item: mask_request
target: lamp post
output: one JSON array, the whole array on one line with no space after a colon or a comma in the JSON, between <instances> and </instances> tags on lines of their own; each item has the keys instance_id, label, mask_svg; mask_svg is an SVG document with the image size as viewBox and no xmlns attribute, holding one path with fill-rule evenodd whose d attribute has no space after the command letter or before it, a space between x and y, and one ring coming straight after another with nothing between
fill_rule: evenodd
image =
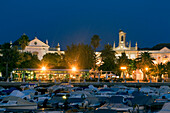
<instances>
[{"instance_id":1,"label":"lamp post","mask_svg":"<svg viewBox=\"0 0 170 113\"><path fill-rule=\"evenodd\" d=\"M120 68L122 71L124 81L126 77L125 76L125 70L128 68L125 66L121 66ZM125 80L125 82L126 82L126 81Z\"/></svg>"},{"instance_id":2,"label":"lamp post","mask_svg":"<svg viewBox=\"0 0 170 113\"><path fill-rule=\"evenodd\" d=\"M76 67L72 67L72 72L74 77L75 72L77 71ZM69 81L71 84L71 77L69 75Z\"/></svg>"},{"instance_id":3,"label":"lamp post","mask_svg":"<svg viewBox=\"0 0 170 113\"><path fill-rule=\"evenodd\" d=\"M150 70L149 69L148 67L145 67L146 74L145 72L146 76L147 79L149 77L150 80L150 84L152 81L150 77L149 75L148 77L148 73L146 73Z\"/></svg>"},{"instance_id":4,"label":"lamp post","mask_svg":"<svg viewBox=\"0 0 170 113\"><path fill-rule=\"evenodd\" d=\"M46 67L44 66L40 69L44 72L46 71ZM39 77L39 82L41 82L40 78Z\"/></svg>"},{"instance_id":5,"label":"lamp post","mask_svg":"<svg viewBox=\"0 0 170 113\"><path fill-rule=\"evenodd\" d=\"M147 76L146 72L148 72L148 67L145 67L145 69L146 78L148 78L148 74Z\"/></svg>"}]
</instances>

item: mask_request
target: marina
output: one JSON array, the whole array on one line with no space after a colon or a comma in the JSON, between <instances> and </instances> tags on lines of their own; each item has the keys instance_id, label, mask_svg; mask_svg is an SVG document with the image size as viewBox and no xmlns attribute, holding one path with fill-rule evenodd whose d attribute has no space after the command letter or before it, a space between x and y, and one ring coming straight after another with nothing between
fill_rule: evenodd
<instances>
[{"instance_id":1,"label":"marina","mask_svg":"<svg viewBox=\"0 0 170 113\"><path fill-rule=\"evenodd\" d=\"M109 0L105 1L95 0L84 1L78 0L25 0L1 0L0 5L0 61L0 113L170 113L170 32L170 17L169 13L170 9L169 5L170 1L158 1L118 0Z\"/></svg>"},{"instance_id":2,"label":"marina","mask_svg":"<svg viewBox=\"0 0 170 113\"><path fill-rule=\"evenodd\" d=\"M6 87L0 86L0 112L10 112L17 113L15 112L30 113L28 112L37 113L67 113L73 112L78 113L101 113L106 111L116 113L156 113L160 111L160 113L164 113L164 111L169 112L168 106L170 101L170 88L168 82L165 87L165 85L163 82L161 86L154 87L146 86L137 87L133 87L125 86L129 83L123 84L113 84L107 85L103 83L103 87L102 84L98 86L96 85L86 85L89 83L83 83L75 85L77 83L59 83L55 84L45 83L40 84L30 83L20 83L20 86L7 86L8 83L6 82Z\"/></svg>"}]
</instances>

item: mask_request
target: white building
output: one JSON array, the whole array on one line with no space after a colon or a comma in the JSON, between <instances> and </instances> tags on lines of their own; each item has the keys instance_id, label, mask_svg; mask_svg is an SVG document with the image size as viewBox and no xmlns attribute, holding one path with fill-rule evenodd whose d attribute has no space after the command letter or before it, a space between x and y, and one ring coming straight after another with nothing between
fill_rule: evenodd
<instances>
[{"instance_id":1,"label":"white building","mask_svg":"<svg viewBox=\"0 0 170 113\"><path fill-rule=\"evenodd\" d=\"M136 41L135 47L131 47L131 43L130 41L128 45L127 46L126 37L126 33L125 33L121 30L120 29L119 36L119 43L118 47L115 47L115 41L113 45L113 50L116 51L116 55L117 57L122 55L120 54L123 52L125 52L129 59L135 59L142 53L147 52L151 53L151 58L152 56L155 60L154 61L155 64L159 63L163 62L161 63L165 63L169 61L170 61L170 49L169 49L166 47L163 48L159 50L138 50L137 42Z\"/></svg>"},{"instance_id":2,"label":"white building","mask_svg":"<svg viewBox=\"0 0 170 113\"><path fill-rule=\"evenodd\" d=\"M43 59L43 56L48 53L56 53L60 54L63 53L64 55L64 51L60 51L60 47L59 42L57 48L50 48L50 46L48 44L48 40L46 40L46 43L43 42L36 37L34 39L29 42L28 46L26 46L24 52L29 52L33 54L38 56L39 60Z\"/></svg>"},{"instance_id":3,"label":"white building","mask_svg":"<svg viewBox=\"0 0 170 113\"><path fill-rule=\"evenodd\" d=\"M120 54L123 52L125 52L129 59L133 59L137 58L138 54L138 50L137 43L136 41L136 46L135 47L131 47L131 43L130 41L128 46L126 40L126 33L124 33L121 29L119 32L119 43L118 47L115 47L115 43L114 41L113 47L113 51L116 51L116 55L117 57L122 55Z\"/></svg>"},{"instance_id":4,"label":"white building","mask_svg":"<svg viewBox=\"0 0 170 113\"><path fill-rule=\"evenodd\" d=\"M154 63L165 63L169 61L170 61L170 49L169 49L166 47L165 47L160 50L138 50L137 41L134 48L133 46L132 48L131 43L130 41L128 45L127 46L126 37L126 33L125 33L121 30L120 29L119 36L119 43L118 47L115 47L115 43L114 41L113 47L113 51L116 51L116 57L121 56L121 53L124 52L125 52L129 59L134 59L138 57L142 52L147 52L151 53L151 56L156 59L155 60ZM48 44L48 40L46 40L46 43L43 42L36 37L34 38L36 39L31 40L28 45L25 49L24 52L31 52L33 54L37 55L40 60L42 59L45 54L49 53L53 53L64 54L64 51L62 51L61 52L59 42L57 48L50 48L50 46ZM99 56L100 56L101 52L96 52L96 55Z\"/></svg>"}]
</instances>

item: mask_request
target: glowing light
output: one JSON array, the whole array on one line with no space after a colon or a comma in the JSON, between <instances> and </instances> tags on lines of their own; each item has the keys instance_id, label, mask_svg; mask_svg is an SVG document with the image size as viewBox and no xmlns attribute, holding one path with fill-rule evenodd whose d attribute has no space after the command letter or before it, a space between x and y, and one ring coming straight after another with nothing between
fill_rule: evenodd
<instances>
[{"instance_id":1,"label":"glowing light","mask_svg":"<svg viewBox=\"0 0 170 113\"><path fill-rule=\"evenodd\" d=\"M126 70L127 67L123 66L119 68L122 70Z\"/></svg>"},{"instance_id":2,"label":"glowing light","mask_svg":"<svg viewBox=\"0 0 170 113\"><path fill-rule=\"evenodd\" d=\"M74 67L73 66L72 71L76 71L76 67Z\"/></svg>"},{"instance_id":3,"label":"glowing light","mask_svg":"<svg viewBox=\"0 0 170 113\"><path fill-rule=\"evenodd\" d=\"M43 66L42 69L44 72L46 69L46 67Z\"/></svg>"},{"instance_id":4,"label":"glowing light","mask_svg":"<svg viewBox=\"0 0 170 113\"><path fill-rule=\"evenodd\" d=\"M149 68L147 67L145 69L147 72Z\"/></svg>"},{"instance_id":5,"label":"glowing light","mask_svg":"<svg viewBox=\"0 0 170 113\"><path fill-rule=\"evenodd\" d=\"M64 99L68 99L67 98L65 95L61 97Z\"/></svg>"}]
</instances>

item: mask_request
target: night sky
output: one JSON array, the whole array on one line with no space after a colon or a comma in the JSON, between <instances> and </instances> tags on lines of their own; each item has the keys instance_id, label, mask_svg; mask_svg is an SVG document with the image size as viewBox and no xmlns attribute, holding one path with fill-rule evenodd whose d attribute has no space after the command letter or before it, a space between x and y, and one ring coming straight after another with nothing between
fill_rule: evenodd
<instances>
[{"instance_id":1,"label":"night sky","mask_svg":"<svg viewBox=\"0 0 170 113\"><path fill-rule=\"evenodd\" d=\"M101 45L99 49L102 49L104 44L110 43L111 45L115 40L118 46L118 33L120 29L127 33L126 41L131 41L134 47L137 40L139 48L152 47L159 43L170 43L170 0L0 0L0 44L4 44L3 43L17 40L23 33L27 34L31 41L36 36L41 40L45 42L47 38L51 47L55 47L59 41L62 50L66 49L66 45L70 45L73 43L81 43L90 44L91 37L96 34L100 36L101 40Z\"/></svg>"}]
</instances>

